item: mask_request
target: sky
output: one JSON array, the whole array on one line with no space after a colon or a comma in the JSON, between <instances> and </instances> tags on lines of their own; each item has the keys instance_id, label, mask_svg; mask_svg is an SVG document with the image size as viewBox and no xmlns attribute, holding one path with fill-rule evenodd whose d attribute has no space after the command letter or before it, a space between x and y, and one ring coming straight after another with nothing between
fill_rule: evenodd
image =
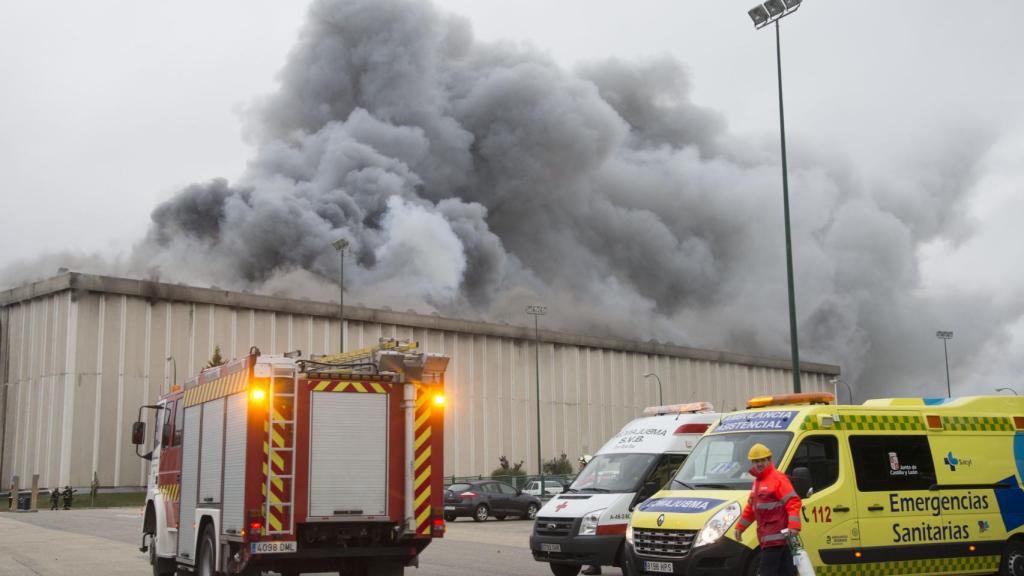
<instances>
[{"instance_id":1,"label":"sky","mask_svg":"<svg viewBox=\"0 0 1024 576\"><path fill-rule=\"evenodd\" d=\"M218 2L11 2L0 25L0 247L0 286L52 275L58 266L328 299L335 255L275 231L263 252L283 251L270 261L237 243L257 244L248 223L303 222L325 238L349 229L358 249L351 278L357 301L519 323L524 301L549 302L553 327L786 357L788 346L778 153L778 109L774 33L754 30L745 13L753 3L732 1L541 1L326 2L302 35L310 2L230 1ZM966 10L960 1L809 1L781 24L800 346L805 360L836 363L863 394L943 395L946 375L936 330L954 330L950 358L954 394L987 393L1000 386L1024 387L1024 247L1017 220L1024 211L1024 75L1018 71L1024 40L1014 29L1024 10L1016 0L985 0ZM386 61L380 69L404 80L326 114L315 92L334 53L347 62L343 75L373 79L374 55L404 54L428 70L406 70ZM309 182L327 180L324 158L354 161L353 142L377 154L360 160L400 182L353 183L353 171L331 185L346 195L281 182L306 180L296 165L318 161ZM436 250L416 252L417 239L396 230L430 229ZM201 248L211 256L178 278L171 269ZM310 208L300 213L255 200L276 195ZM334 200L354 210L339 220L322 215ZM218 222L201 221L209 201L229 216ZM338 53L332 33L359 40ZM528 144L548 152L517 157ZM425 138L429 152L409 152ZM428 95L387 92L398 86ZM594 149L573 146L593 138Z\"/></svg>"}]
</instances>

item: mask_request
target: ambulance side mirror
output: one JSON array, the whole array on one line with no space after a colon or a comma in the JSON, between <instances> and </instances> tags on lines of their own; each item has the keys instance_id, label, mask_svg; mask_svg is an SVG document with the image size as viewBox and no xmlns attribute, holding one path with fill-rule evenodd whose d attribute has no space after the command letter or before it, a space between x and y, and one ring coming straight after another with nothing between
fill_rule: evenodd
<instances>
[{"instance_id":1,"label":"ambulance side mirror","mask_svg":"<svg viewBox=\"0 0 1024 576\"><path fill-rule=\"evenodd\" d=\"M805 467L795 467L790 474L790 478L796 492L802 499L810 496L813 484L809 468Z\"/></svg>"},{"instance_id":2,"label":"ambulance side mirror","mask_svg":"<svg viewBox=\"0 0 1024 576\"><path fill-rule=\"evenodd\" d=\"M138 421L133 424L132 431L132 444L138 446L144 444L145 440L145 429L146 427L145 422Z\"/></svg>"}]
</instances>

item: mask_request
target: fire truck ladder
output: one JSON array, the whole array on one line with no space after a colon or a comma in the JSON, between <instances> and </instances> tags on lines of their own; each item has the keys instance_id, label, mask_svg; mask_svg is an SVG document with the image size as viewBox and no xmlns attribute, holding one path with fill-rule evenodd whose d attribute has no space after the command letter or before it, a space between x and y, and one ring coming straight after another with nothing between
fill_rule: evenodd
<instances>
[{"instance_id":1,"label":"fire truck ladder","mask_svg":"<svg viewBox=\"0 0 1024 576\"><path fill-rule=\"evenodd\" d=\"M416 352L419 346L418 342L410 339L380 338L379 343L376 345L338 354L318 356L314 355L309 363L305 365L306 370L309 375L359 371L360 365L367 365L373 363L378 352L390 351L397 352Z\"/></svg>"},{"instance_id":2,"label":"fire truck ladder","mask_svg":"<svg viewBox=\"0 0 1024 576\"><path fill-rule=\"evenodd\" d=\"M296 427L295 418L295 403L297 380L297 374L293 368L275 367L270 384L268 442L266 469L266 534L286 534L292 532L294 519L294 484Z\"/></svg>"}]
</instances>

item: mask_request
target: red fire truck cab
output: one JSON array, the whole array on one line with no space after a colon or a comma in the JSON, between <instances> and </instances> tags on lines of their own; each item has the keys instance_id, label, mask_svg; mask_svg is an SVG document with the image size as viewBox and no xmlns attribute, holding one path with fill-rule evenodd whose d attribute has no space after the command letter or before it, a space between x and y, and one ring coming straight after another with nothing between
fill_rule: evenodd
<instances>
[{"instance_id":1,"label":"red fire truck cab","mask_svg":"<svg viewBox=\"0 0 1024 576\"><path fill-rule=\"evenodd\" d=\"M142 456L151 460L141 550L148 553L156 576L192 571L203 576L222 574L256 575L269 570L287 575L334 570L345 576L393 576L402 574L434 537L443 536L443 389L448 357L418 352L416 342L384 340L377 346L349 353L303 360L292 355L261 355L255 347L248 356L205 371L163 396L157 404L140 408L140 417L133 430L133 441L138 447L146 443L142 409L153 410L152 451Z\"/></svg>"}]
</instances>

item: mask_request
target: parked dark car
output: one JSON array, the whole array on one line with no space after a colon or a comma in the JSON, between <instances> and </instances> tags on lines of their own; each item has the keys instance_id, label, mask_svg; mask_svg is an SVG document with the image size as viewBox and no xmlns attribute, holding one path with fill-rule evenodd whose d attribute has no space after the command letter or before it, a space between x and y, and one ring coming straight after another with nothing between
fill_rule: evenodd
<instances>
[{"instance_id":1,"label":"parked dark car","mask_svg":"<svg viewBox=\"0 0 1024 576\"><path fill-rule=\"evenodd\" d=\"M446 489L444 501L444 517L449 522L464 516L471 517L475 521L485 521L490 515L502 521L509 516L515 516L533 521L542 504L538 497L526 494L510 485L501 482L489 480L453 484Z\"/></svg>"}]
</instances>

